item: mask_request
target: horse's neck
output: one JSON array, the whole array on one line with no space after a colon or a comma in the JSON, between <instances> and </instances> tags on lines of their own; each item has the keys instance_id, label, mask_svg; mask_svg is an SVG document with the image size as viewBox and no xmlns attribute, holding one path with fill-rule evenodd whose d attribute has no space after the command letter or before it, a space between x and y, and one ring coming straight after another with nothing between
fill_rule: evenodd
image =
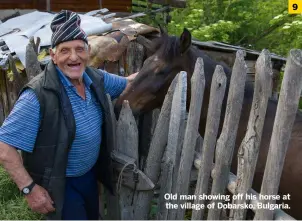
<instances>
[{"instance_id":1,"label":"horse's neck","mask_svg":"<svg viewBox=\"0 0 302 221\"><path fill-rule=\"evenodd\" d=\"M188 54L187 58L188 62L186 62L188 65L188 72L192 74L193 74L195 67L196 62L198 57L203 57L201 51L196 49L195 47L191 47L189 51L188 50Z\"/></svg>"}]
</instances>

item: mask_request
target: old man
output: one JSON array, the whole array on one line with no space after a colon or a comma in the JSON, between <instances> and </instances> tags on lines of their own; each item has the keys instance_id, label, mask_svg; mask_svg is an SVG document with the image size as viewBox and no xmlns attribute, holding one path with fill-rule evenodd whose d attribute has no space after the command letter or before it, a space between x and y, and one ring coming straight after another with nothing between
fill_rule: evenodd
<instances>
[{"instance_id":1,"label":"old man","mask_svg":"<svg viewBox=\"0 0 302 221\"><path fill-rule=\"evenodd\" d=\"M90 48L87 40L87 36L80 26L81 21L79 15L66 9L55 16L51 24L52 33L50 54L52 59L43 72L28 83L23 89L13 109L0 129L0 162L12 178L25 197L31 210L42 214L46 214L48 219L80 220L99 219L98 192L98 186L97 181L101 181L111 192L113 191L111 177L110 152L112 141L112 127L108 114L108 103L106 99L107 92L114 99L120 95L136 74L131 75L127 78L121 77L88 67L87 66ZM22 159L17 151L22 149Z\"/></svg>"}]
</instances>

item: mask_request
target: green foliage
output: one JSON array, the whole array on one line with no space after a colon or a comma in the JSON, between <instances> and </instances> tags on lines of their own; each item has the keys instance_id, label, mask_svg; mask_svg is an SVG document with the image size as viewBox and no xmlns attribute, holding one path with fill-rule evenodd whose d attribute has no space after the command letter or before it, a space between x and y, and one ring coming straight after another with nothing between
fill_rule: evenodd
<instances>
[{"instance_id":1,"label":"green foliage","mask_svg":"<svg viewBox=\"0 0 302 221\"><path fill-rule=\"evenodd\" d=\"M239 27L239 23L228 20L223 19L223 16L215 17L219 10L217 8L216 12L208 13L209 8L204 8L210 6L205 4L201 4L200 0L189 0L187 9L176 9L171 13L172 17L172 21L168 26L169 34L180 35L184 27L191 31L193 37L199 40L204 41L212 41L212 40L230 43L233 41L233 33L237 31Z\"/></svg>"},{"instance_id":2,"label":"green foliage","mask_svg":"<svg viewBox=\"0 0 302 221\"><path fill-rule=\"evenodd\" d=\"M6 171L1 167L0 168L0 216L2 220L40 220L42 219L42 215L37 214L31 211L27 204L27 203L24 197L20 192L17 187L14 183L10 178Z\"/></svg>"},{"instance_id":3,"label":"green foliage","mask_svg":"<svg viewBox=\"0 0 302 221\"><path fill-rule=\"evenodd\" d=\"M171 35L180 35L185 27L190 30L194 38L203 41L218 41L241 46L261 51L264 47L275 53L286 56L290 49L295 48L301 48L302 44L301 38L302 30L302 15L289 15L287 11L288 4L288 0L274 0L276 1L265 0L261 1L257 0L206 0L188 0L188 6L184 9L173 9L171 13L172 21L166 27ZM155 16L148 16L137 19L138 21L155 26L159 23L164 24L163 19L163 14L158 14ZM136 0L132 2L139 2L146 5L147 0ZM139 11L151 10L142 8Z\"/></svg>"}]
</instances>

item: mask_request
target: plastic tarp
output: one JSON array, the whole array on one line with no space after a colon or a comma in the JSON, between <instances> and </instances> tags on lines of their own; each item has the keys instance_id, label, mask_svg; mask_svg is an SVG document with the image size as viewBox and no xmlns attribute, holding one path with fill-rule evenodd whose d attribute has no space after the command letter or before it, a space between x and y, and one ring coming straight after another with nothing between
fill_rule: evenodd
<instances>
[{"instance_id":1,"label":"plastic tarp","mask_svg":"<svg viewBox=\"0 0 302 221\"><path fill-rule=\"evenodd\" d=\"M52 32L50 28L50 24L55 15L50 13L44 12L35 11L24 15L13 18L5 22L0 24L0 39L4 40L6 44L9 48L10 52L15 52L18 57L24 66L26 67L25 59L26 49L30 37L34 36L35 38L40 37L41 41L40 46L51 46L51 38ZM103 33L112 30L112 24L107 24L100 18L87 15L80 15L81 19L81 28L85 31L87 35L95 35ZM2 59L6 55L2 54ZM0 53L4 52L0 51Z\"/></svg>"}]
</instances>

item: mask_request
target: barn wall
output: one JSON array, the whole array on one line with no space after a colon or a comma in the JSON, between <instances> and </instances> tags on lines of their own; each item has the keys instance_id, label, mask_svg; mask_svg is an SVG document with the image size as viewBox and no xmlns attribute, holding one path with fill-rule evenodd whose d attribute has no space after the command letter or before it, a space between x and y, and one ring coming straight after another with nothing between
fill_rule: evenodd
<instances>
[{"instance_id":1,"label":"barn wall","mask_svg":"<svg viewBox=\"0 0 302 221\"><path fill-rule=\"evenodd\" d=\"M51 0L51 6L50 6L52 11L61 11L62 9L66 9L74 11L81 12L91 11L99 8L99 0L84 0L86 1L80 0Z\"/></svg>"},{"instance_id":2,"label":"barn wall","mask_svg":"<svg viewBox=\"0 0 302 221\"><path fill-rule=\"evenodd\" d=\"M50 0L51 4L51 11L59 11L62 9L67 9L72 10L78 12L86 12L94 10L100 8L100 0ZM0 9L31 9L46 10L46 0L18 0L14 1L10 0L0 0ZM132 0L102 0L102 7L107 8L112 12L128 12L131 10Z\"/></svg>"},{"instance_id":3,"label":"barn wall","mask_svg":"<svg viewBox=\"0 0 302 221\"><path fill-rule=\"evenodd\" d=\"M103 8L107 8L111 11L128 12L132 11L131 10L132 0L102 0L102 6Z\"/></svg>"},{"instance_id":4,"label":"barn wall","mask_svg":"<svg viewBox=\"0 0 302 221\"><path fill-rule=\"evenodd\" d=\"M13 8L26 9L32 8L34 7L34 3L36 3L32 0L20 0L16 1L8 0L0 0L0 5L1 9L15 9Z\"/></svg>"}]
</instances>

